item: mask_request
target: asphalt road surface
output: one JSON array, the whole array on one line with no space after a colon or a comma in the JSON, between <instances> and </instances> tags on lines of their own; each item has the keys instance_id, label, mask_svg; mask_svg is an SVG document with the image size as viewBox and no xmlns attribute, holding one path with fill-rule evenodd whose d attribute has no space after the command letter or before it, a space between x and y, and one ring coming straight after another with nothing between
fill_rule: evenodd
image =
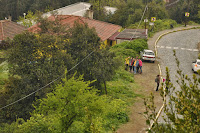
<instances>
[{"instance_id":1,"label":"asphalt road surface","mask_svg":"<svg viewBox=\"0 0 200 133\"><path fill-rule=\"evenodd\" d=\"M162 73L162 77L165 78L165 70L167 66L169 69L170 77L171 81L174 85L176 88L176 90L181 90L175 81L178 79L176 78L177 72L177 67L176 63L175 58L173 55L173 50L175 50L179 61L180 61L180 67L184 74L188 75L188 77L192 78L193 74L194 74L192 70L192 62L196 59L197 59L199 51L198 52L197 45L200 41L200 30L199 29L195 29L191 30L188 30L171 33L162 37L157 44L158 56L157 60L159 61L161 67ZM158 121L162 123L163 121L160 116ZM200 76L196 74L198 78ZM161 116L164 114L162 112Z\"/></svg>"}]
</instances>

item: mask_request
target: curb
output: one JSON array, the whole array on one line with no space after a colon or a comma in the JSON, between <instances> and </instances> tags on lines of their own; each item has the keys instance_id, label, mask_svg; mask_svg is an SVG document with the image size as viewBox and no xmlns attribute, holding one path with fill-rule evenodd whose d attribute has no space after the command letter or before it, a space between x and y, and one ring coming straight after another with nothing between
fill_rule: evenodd
<instances>
[{"instance_id":1,"label":"curb","mask_svg":"<svg viewBox=\"0 0 200 133\"><path fill-rule=\"evenodd\" d=\"M157 47L157 42L165 35L169 34L170 33L181 31L194 29L199 28L200 28L200 26L196 26L196 27L185 28L172 31L166 32L160 35L156 40L154 45L156 54L157 57L157 48L156 45Z\"/></svg>"},{"instance_id":2,"label":"curb","mask_svg":"<svg viewBox=\"0 0 200 133\"><path fill-rule=\"evenodd\" d=\"M172 31L167 32L160 35L156 40L154 46L155 46L156 58L157 56L157 47L156 47L158 42L163 36L168 34L171 33L180 31L189 30L193 29L200 28L200 26L195 26L193 27L180 29ZM157 115L156 116L156 117L152 124L150 125L149 129L150 131L153 126L155 122L156 122L160 115L165 105L166 100L166 96L165 91L164 91L164 99L163 104L159 110ZM162 73L161 68L159 62L158 64L158 68L160 72L160 75L162 75ZM162 82L162 78L161 76L161 80ZM165 89L163 86L164 89L165 90Z\"/></svg>"}]
</instances>

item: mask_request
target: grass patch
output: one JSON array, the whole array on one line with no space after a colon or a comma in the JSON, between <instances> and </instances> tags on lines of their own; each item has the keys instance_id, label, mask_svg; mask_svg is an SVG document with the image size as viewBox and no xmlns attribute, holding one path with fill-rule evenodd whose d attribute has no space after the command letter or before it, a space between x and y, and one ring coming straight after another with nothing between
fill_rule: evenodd
<instances>
[{"instance_id":1,"label":"grass patch","mask_svg":"<svg viewBox=\"0 0 200 133\"><path fill-rule=\"evenodd\" d=\"M134 77L133 73L131 73L123 69L125 68L121 67L116 73L116 74L113 79L112 81L107 82L108 90L109 95L113 97L113 98L120 99L126 102L129 106L133 104L136 97L141 96L135 93L134 92L135 87L139 87L134 83Z\"/></svg>"}]
</instances>

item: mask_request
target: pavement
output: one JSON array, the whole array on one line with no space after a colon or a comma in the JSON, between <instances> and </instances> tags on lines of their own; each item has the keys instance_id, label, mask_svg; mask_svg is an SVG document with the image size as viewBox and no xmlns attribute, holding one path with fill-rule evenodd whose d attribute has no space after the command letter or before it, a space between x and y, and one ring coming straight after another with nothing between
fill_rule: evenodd
<instances>
[{"instance_id":1,"label":"pavement","mask_svg":"<svg viewBox=\"0 0 200 133\"><path fill-rule=\"evenodd\" d=\"M184 26L178 27L171 29L165 30L155 33L153 37L152 38L148 38L148 41L147 41L149 48L150 49L155 51L155 43L159 37L169 32L173 32L178 31L190 29L197 27L200 27L200 25L187 25L186 27Z\"/></svg>"}]
</instances>

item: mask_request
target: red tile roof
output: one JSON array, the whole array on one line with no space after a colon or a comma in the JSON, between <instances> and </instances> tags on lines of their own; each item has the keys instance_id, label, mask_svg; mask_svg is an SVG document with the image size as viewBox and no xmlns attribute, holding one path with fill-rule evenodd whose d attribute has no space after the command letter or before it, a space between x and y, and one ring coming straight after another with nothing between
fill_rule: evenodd
<instances>
[{"instance_id":1,"label":"red tile roof","mask_svg":"<svg viewBox=\"0 0 200 133\"><path fill-rule=\"evenodd\" d=\"M19 34L25 30L26 30L26 27L25 27L21 25L16 23L9 20L0 20L0 40L4 40L8 37L11 39L13 39L16 34Z\"/></svg>"},{"instance_id":2,"label":"red tile roof","mask_svg":"<svg viewBox=\"0 0 200 133\"><path fill-rule=\"evenodd\" d=\"M119 29L121 29L121 26L112 24L110 23L100 21L96 20L83 17L70 15L57 15L58 20L60 20L61 24L66 26L73 27L75 21L79 23L80 24L84 24L84 23L88 25L90 29L94 27L98 35L101 39L103 41L107 40L110 37L117 32L118 32ZM40 27L39 29L38 24L37 24L33 26L28 29L28 30L32 32L36 32L40 31ZM54 21L55 19L55 17L53 16L51 16L47 19Z\"/></svg>"},{"instance_id":3,"label":"red tile roof","mask_svg":"<svg viewBox=\"0 0 200 133\"><path fill-rule=\"evenodd\" d=\"M109 36L109 40L116 40L116 38L120 33L121 32L117 32L114 34L110 37Z\"/></svg>"}]
</instances>

